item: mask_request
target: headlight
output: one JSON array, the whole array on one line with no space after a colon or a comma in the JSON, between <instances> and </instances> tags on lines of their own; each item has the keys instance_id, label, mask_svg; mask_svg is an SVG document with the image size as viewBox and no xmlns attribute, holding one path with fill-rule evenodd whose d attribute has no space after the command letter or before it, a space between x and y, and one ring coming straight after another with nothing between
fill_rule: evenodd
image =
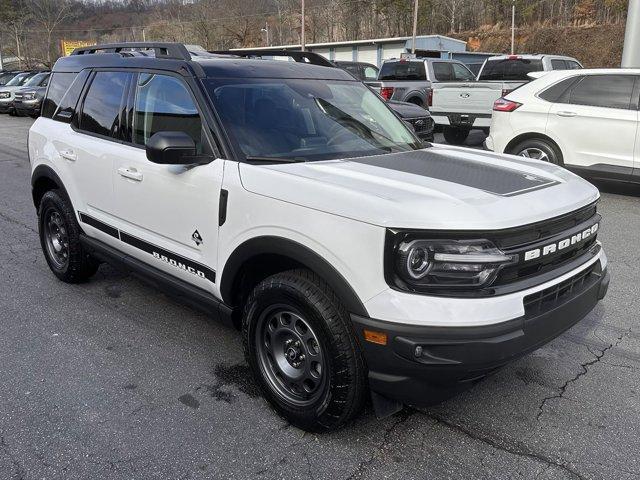
<instances>
[{"instance_id":1,"label":"headlight","mask_svg":"<svg viewBox=\"0 0 640 480\"><path fill-rule=\"evenodd\" d=\"M11 97L9 96L11 96L9 92L0 92L0 99L6 99Z\"/></svg>"},{"instance_id":2,"label":"headlight","mask_svg":"<svg viewBox=\"0 0 640 480\"><path fill-rule=\"evenodd\" d=\"M394 268L396 278L405 289L413 290L471 289L487 287L494 281L498 273L503 267L517 263L519 256L506 254L497 248L492 242L483 239L475 240L458 240L436 239L432 240L408 239L399 242L394 248L395 263Z\"/></svg>"}]
</instances>

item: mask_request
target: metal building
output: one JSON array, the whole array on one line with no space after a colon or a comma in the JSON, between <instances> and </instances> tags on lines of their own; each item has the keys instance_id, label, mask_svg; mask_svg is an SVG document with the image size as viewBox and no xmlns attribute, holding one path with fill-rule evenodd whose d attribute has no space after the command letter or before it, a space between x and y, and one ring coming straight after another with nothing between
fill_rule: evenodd
<instances>
[{"instance_id":1,"label":"metal building","mask_svg":"<svg viewBox=\"0 0 640 480\"><path fill-rule=\"evenodd\" d=\"M383 60L391 58L398 58L403 53L412 52L412 37L397 37L395 38L381 38L377 39L306 44L307 50L321 54L332 61L356 61L365 62L380 66ZM416 37L416 55L424 57L449 58L465 57L459 59L466 63L481 62L491 54L467 52L465 41L439 35L425 35ZM263 50L267 51L271 49L299 50L301 45L287 45L256 48L250 50Z\"/></svg>"}]
</instances>

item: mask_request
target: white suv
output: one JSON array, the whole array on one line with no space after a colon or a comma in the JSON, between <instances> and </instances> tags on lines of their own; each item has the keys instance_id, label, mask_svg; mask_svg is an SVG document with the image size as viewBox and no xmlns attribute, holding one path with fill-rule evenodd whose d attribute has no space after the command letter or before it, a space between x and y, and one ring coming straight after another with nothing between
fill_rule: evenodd
<instances>
[{"instance_id":1,"label":"white suv","mask_svg":"<svg viewBox=\"0 0 640 480\"><path fill-rule=\"evenodd\" d=\"M550 72L509 94L495 103L490 133L485 145L491 150L535 158L564 166L591 177L640 182L640 133L639 127L640 70L626 69L594 69L557 72Z\"/></svg>"},{"instance_id":2,"label":"white suv","mask_svg":"<svg viewBox=\"0 0 640 480\"><path fill-rule=\"evenodd\" d=\"M392 414L406 404L427 405L468 387L501 366L541 346L583 318L607 292L607 259L597 239L600 217L595 210L599 192L584 180L551 164L450 147L423 145L376 94L341 69L299 63L199 54L195 60L181 44L114 44L82 49L56 62L41 115L30 130L29 143L33 191L43 252L54 275L68 283L87 281L103 261L113 262L242 330L246 358L267 400L292 423L308 430L331 430L357 415L369 391L378 415Z\"/></svg>"}]
</instances>

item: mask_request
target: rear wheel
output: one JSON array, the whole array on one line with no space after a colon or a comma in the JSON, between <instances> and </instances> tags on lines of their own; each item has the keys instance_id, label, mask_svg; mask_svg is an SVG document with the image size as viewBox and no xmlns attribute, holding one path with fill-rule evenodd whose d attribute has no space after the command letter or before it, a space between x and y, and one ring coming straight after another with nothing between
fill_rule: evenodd
<instances>
[{"instance_id":1,"label":"rear wheel","mask_svg":"<svg viewBox=\"0 0 640 480\"><path fill-rule=\"evenodd\" d=\"M68 283L77 283L85 281L95 274L99 266L99 262L94 259L85 251L80 242L80 228L75 218L74 212L68 199L57 190L53 190L45 193L41 200L38 213L39 221L39 233L41 244L47 263L54 274L61 280Z\"/></svg>"},{"instance_id":2,"label":"rear wheel","mask_svg":"<svg viewBox=\"0 0 640 480\"><path fill-rule=\"evenodd\" d=\"M363 407L366 391L366 379L364 362L345 308L332 290L324 281L308 270L292 270L271 276L260 283L249 296L243 313L243 335L245 356L264 395L278 412L295 426L310 431L329 431L340 427L355 417Z\"/></svg>"},{"instance_id":3,"label":"rear wheel","mask_svg":"<svg viewBox=\"0 0 640 480\"><path fill-rule=\"evenodd\" d=\"M552 143L546 140L537 138L531 138L521 142L511 149L509 153L516 155L548 162L558 165L562 165L563 163L562 155L558 148Z\"/></svg>"},{"instance_id":4,"label":"rear wheel","mask_svg":"<svg viewBox=\"0 0 640 480\"><path fill-rule=\"evenodd\" d=\"M452 145L462 145L468 137L470 130L465 128L445 126L443 129L443 134L446 142Z\"/></svg>"}]
</instances>

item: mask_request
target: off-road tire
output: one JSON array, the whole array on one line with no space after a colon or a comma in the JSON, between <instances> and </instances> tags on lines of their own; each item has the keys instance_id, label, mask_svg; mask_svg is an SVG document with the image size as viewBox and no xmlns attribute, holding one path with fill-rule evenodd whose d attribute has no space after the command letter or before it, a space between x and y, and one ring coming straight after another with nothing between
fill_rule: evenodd
<instances>
[{"instance_id":1,"label":"off-road tire","mask_svg":"<svg viewBox=\"0 0 640 480\"><path fill-rule=\"evenodd\" d=\"M54 274L61 280L67 283L80 283L86 281L95 274L99 266L99 262L90 256L85 250L80 242L80 229L70 202L66 196L58 190L50 190L43 195L38 208L38 227L41 246L47 263ZM47 245L47 229L45 222L53 212L57 212L59 220L63 226L67 242L67 260L61 265L55 261Z\"/></svg>"},{"instance_id":2,"label":"off-road tire","mask_svg":"<svg viewBox=\"0 0 640 480\"><path fill-rule=\"evenodd\" d=\"M255 287L245 303L242 319L243 345L246 359L262 392L278 413L295 426L308 431L321 432L337 429L356 417L363 407L367 395L366 367L347 311L333 290L318 276L306 269L297 269L276 274L267 278ZM302 406L294 404L279 394L273 380L268 377L259 342L263 342L261 317L272 309L281 307L289 309L304 318L317 337L326 367L323 367L323 390L313 404Z\"/></svg>"}]
</instances>

